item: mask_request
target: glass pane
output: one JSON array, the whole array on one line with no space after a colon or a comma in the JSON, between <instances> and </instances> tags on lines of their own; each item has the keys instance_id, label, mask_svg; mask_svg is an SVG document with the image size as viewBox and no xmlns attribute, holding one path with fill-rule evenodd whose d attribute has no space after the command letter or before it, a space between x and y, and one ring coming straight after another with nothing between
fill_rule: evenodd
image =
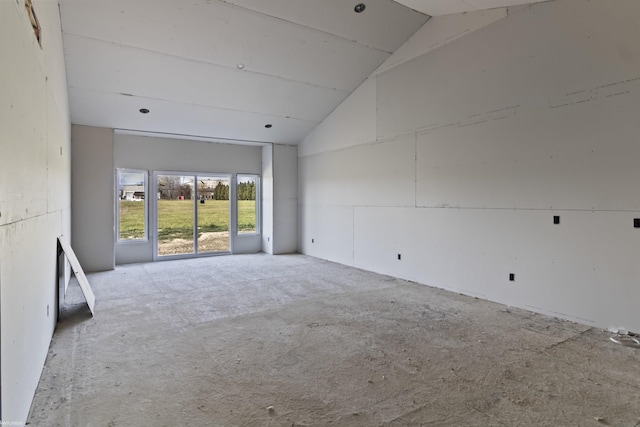
<instances>
[{"instance_id":1,"label":"glass pane","mask_svg":"<svg viewBox=\"0 0 640 427\"><path fill-rule=\"evenodd\" d=\"M238 233L257 233L256 221L257 217L256 212L257 176L238 175L237 184L237 189L238 207L237 212Z\"/></svg>"},{"instance_id":2,"label":"glass pane","mask_svg":"<svg viewBox=\"0 0 640 427\"><path fill-rule=\"evenodd\" d=\"M119 211L118 240L133 240L146 238L145 207L146 171L130 171L118 170L117 176L118 180L118 207Z\"/></svg>"},{"instance_id":3,"label":"glass pane","mask_svg":"<svg viewBox=\"0 0 640 427\"><path fill-rule=\"evenodd\" d=\"M158 255L173 255L194 253L194 236L193 232L194 226L194 176L168 175L157 175L158 203L157 213L158 217Z\"/></svg>"},{"instance_id":4,"label":"glass pane","mask_svg":"<svg viewBox=\"0 0 640 427\"><path fill-rule=\"evenodd\" d=\"M229 222L229 178L210 176L208 177L198 176L198 194L199 200L197 204L198 244L198 253L225 251L230 251Z\"/></svg>"}]
</instances>

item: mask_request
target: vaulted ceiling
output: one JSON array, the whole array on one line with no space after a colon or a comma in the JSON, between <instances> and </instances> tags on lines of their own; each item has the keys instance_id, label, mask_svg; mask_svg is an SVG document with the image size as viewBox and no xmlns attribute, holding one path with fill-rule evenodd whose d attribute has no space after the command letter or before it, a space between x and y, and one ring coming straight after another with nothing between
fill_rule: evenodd
<instances>
[{"instance_id":1,"label":"vaulted ceiling","mask_svg":"<svg viewBox=\"0 0 640 427\"><path fill-rule=\"evenodd\" d=\"M64 48L72 119L72 123L127 130L243 141L297 143L338 105L388 57L433 15L532 2L519 0L363 0L366 7L360 14L353 10L359 1L331 0L60 0Z\"/></svg>"},{"instance_id":2,"label":"vaulted ceiling","mask_svg":"<svg viewBox=\"0 0 640 427\"><path fill-rule=\"evenodd\" d=\"M397 2L421 12L433 16L444 15L476 11L496 8L501 7L506 7L539 2L548 1L550 0L395 0Z\"/></svg>"}]
</instances>

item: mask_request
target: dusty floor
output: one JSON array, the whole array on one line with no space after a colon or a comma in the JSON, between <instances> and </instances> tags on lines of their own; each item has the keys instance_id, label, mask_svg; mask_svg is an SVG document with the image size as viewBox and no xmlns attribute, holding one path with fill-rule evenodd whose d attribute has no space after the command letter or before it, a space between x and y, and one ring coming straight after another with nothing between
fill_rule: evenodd
<instances>
[{"instance_id":1,"label":"dusty floor","mask_svg":"<svg viewBox=\"0 0 640 427\"><path fill-rule=\"evenodd\" d=\"M435 425L468 426L640 426L640 350L614 344L603 331L299 255L286 256L248 255L205 258L120 267L114 271L88 275L97 297L97 317L90 318L75 283L71 286L32 408L30 424L38 426L406 426Z\"/></svg>"}]
</instances>

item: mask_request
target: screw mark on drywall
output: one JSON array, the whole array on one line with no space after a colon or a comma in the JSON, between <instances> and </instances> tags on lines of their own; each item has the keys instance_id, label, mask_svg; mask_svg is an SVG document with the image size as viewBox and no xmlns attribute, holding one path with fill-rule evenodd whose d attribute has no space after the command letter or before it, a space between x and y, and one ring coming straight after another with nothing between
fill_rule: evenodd
<instances>
[{"instance_id":1,"label":"screw mark on drywall","mask_svg":"<svg viewBox=\"0 0 640 427\"><path fill-rule=\"evenodd\" d=\"M602 97L607 98L631 94L630 93L636 89L629 86L635 86L640 78L640 76L629 79L608 83L591 88L576 91L565 94L562 99L554 101L549 101L549 106L551 109L570 106L587 102L595 101L602 98ZM613 90L616 92L610 93L603 93L609 90Z\"/></svg>"},{"instance_id":2,"label":"screw mark on drywall","mask_svg":"<svg viewBox=\"0 0 640 427\"><path fill-rule=\"evenodd\" d=\"M606 95L607 98L619 96L628 94L632 91L626 91L622 92L618 92L613 94Z\"/></svg>"}]
</instances>

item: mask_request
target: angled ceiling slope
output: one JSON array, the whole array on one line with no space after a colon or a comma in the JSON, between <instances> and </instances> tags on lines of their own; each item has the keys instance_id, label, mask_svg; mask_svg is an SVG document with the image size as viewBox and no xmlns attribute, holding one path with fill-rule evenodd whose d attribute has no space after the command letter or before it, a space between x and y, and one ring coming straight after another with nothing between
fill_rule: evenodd
<instances>
[{"instance_id":1,"label":"angled ceiling slope","mask_svg":"<svg viewBox=\"0 0 640 427\"><path fill-rule=\"evenodd\" d=\"M366 7L362 13L355 13L354 8L359 1L330 0L60 0L64 48L72 118L72 123L129 130L247 141L297 143L338 105L394 51L428 20L429 16L390 0L364 0ZM149 109L148 114L141 114L140 109Z\"/></svg>"},{"instance_id":2,"label":"angled ceiling slope","mask_svg":"<svg viewBox=\"0 0 640 427\"><path fill-rule=\"evenodd\" d=\"M432 16L436 16L476 11L504 7L516 6L526 4L541 2L550 0L395 0L397 2L413 9Z\"/></svg>"}]
</instances>

